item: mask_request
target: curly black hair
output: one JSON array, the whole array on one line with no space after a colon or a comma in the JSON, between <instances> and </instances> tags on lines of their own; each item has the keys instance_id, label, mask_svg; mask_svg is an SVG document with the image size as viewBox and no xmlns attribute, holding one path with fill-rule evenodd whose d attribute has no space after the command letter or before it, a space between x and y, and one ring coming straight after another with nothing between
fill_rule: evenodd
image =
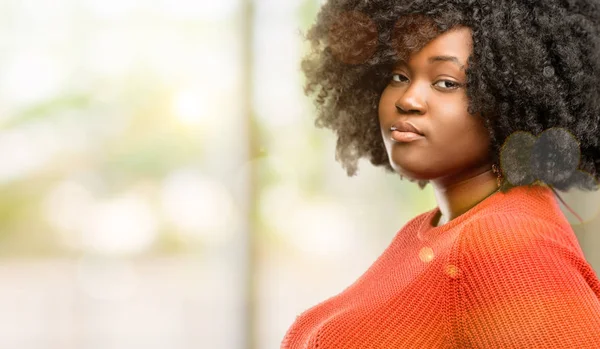
<instances>
[{"instance_id":1,"label":"curly black hair","mask_svg":"<svg viewBox=\"0 0 600 349\"><path fill-rule=\"evenodd\" d=\"M437 36L457 26L466 26L472 29L473 49L466 72L467 82L468 112L483 118L490 135L490 152L493 163L500 163L502 149L510 135L520 131L537 136L551 128L563 128L577 140L578 170L586 172L597 182L600 167L600 3L592 0L426 0L404 1L376 0L328 0L321 8L314 23L305 35L312 49L301 60L301 69L306 77L305 94L313 96L317 111L316 126L331 128L337 135L336 156L350 177L356 174L359 158L367 158L374 165L393 171L385 149L378 120L378 101L389 80L392 69L399 60L404 60ZM555 145L553 161L575 153L571 150ZM429 181L419 181L419 186L422 190ZM561 186L564 190L572 185L563 181ZM502 163L502 171L506 172L507 165Z\"/></svg>"}]
</instances>

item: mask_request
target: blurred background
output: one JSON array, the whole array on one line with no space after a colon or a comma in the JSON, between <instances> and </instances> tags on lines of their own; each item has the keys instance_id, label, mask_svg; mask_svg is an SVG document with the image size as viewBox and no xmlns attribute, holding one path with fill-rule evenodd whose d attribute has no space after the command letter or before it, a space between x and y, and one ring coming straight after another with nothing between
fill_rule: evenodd
<instances>
[{"instance_id":1,"label":"blurred background","mask_svg":"<svg viewBox=\"0 0 600 349\"><path fill-rule=\"evenodd\" d=\"M0 0L0 349L102 349L139 348L276 349L298 314L339 292L356 279L380 255L399 229L410 219L436 206L431 186L423 189L361 161L359 175L349 178L334 159L335 137L329 130L315 129L312 102L303 96L299 60L307 48L300 35L314 22L320 0L153 0ZM582 225L565 209L590 263L600 271L600 195L573 192L562 196L585 221Z\"/></svg>"}]
</instances>

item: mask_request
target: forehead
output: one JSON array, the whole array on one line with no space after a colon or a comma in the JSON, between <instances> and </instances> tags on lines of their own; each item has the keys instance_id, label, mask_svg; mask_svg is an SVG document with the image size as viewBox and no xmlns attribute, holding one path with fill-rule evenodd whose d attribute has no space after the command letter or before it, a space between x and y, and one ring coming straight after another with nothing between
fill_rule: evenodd
<instances>
[{"instance_id":1,"label":"forehead","mask_svg":"<svg viewBox=\"0 0 600 349\"><path fill-rule=\"evenodd\" d=\"M409 64L423 65L440 64L440 62L449 62L446 64L453 64L464 69L469 56L472 51L472 33L470 28L466 27L460 27L443 33L433 39L429 42L419 51L411 54L409 58ZM405 64L401 60L398 64Z\"/></svg>"}]
</instances>

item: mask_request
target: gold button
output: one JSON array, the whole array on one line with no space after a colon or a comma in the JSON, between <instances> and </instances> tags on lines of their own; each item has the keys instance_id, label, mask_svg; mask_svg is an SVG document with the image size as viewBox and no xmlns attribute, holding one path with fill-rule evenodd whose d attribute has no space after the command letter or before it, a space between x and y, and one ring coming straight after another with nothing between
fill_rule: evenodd
<instances>
[{"instance_id":1,"label":"gold button","mask_svg":"<svg viewBox=\"0 0 600 349\"><path fill-rule=\"evenodd\" d=\"M458 278L460 273L460 271L458 267L454 265L450 264L449 264L447 265L446 266L445 271L448 276L454 279Z\"/></svg>"},{"instance_id":2,"label":"gold button","mask_svg":"<svg viewBox=\"0 0 600 349\"><path fill-rule=\"evenodd\" d=\"M423 247L419 252L419 256L420 260L426 263L430 262L434 257L434 253L432 248L430 247Z\"/></svg>"}]
</instances>

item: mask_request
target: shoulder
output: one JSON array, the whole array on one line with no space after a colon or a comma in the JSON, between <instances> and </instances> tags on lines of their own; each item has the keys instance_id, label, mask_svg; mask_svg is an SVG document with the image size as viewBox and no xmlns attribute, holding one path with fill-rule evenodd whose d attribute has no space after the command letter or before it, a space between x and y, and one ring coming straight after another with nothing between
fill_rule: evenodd
<instances>
[{"instance_id":1,"label":"shoulder","mask_svg":"<svg viewBox=\"0 0 600 349\"><path fill-rule=\"evenodd\" d=\"M505 289L518 289L525 286L534 288L529 291L544 289L549 285L559 286L565 292L572 292L574 287L587 292L591 289L600 297L600 283L595 272L584 256L573 230L551 220L527 215L513 214L509 216L500 214L486 216L476 221L470 222L461 233L454 251L455 261L463 276L460 281L463 285L479 285L493 282L494 287Z\"/></svg>"},{"instance_id":2,"label":"shoulder","mask_svg":"<svg viewBox=\"0 0 600 349\"><path fill-rule=\"evenodd\" d=\"M495 213L486 215L469 222L462 231L459 240L459 251L476 258L478 253L500 255L508 255L528 252L544 252L549 248L556 249L576 255L584 255L571 226L559 217L550 217L544 218L524 213L511 212L509 213Z\"/></svg>"},{"instance_id":3,"label":"shoulder","mask_svg":"<svg viewBox=\"0 0 600 349\"><path fill-rule=\"evenodd\" d=\"M600 282L592 268L586 261L575 239L573 232L549 219L520 214L493 214L469 223L461 233L454 251L456 259L456 270L453 269L453 283L455 325L459 330L457 334L461 340L468 341L477 347L504 347L508 342L518 347L543 347L564 348L567 342L579 348L587 348L589 344L600 342ZM466 333L481 335L461 338Z\"/></svg>"}]
</instances>

